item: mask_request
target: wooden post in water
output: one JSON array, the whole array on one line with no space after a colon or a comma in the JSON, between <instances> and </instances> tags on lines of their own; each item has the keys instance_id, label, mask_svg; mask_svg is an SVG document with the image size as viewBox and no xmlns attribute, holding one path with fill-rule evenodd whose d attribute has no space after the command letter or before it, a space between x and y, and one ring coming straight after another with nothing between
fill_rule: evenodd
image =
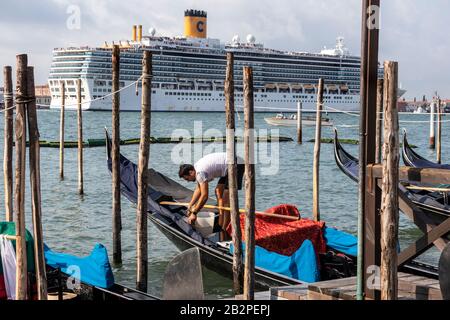
<instances>
[{"instance_id":1,"label":"wooden post in water","mask_svg":"<svg viewBox=\"0 0 450 320\"><path fill-rule=\"evenodd\" d=\"M16 88L16 110L15 133L15 182L14 197L16 237L16 300L25 300L27 297L27 262L25 232L25 173L26 167L25 163L26 159L26 106L28 98L27 85L27 55L23 54L16 57L17 62L16 79L17 83Z\"/></svg>"},{"instance_id":2,"label":"wooden post in water","mask_svg":"<svg viewBox=\"0 0 450 320\"><path fill-rule=\"evenodd\" d=\"M148 266L148 254L147 231L147 197L148 193L147 186L148 166L150 154L150 140L151 108L151 86L152 64L152 55L150 51L144 51L142 82L142 97L141 120L141 132L139 154L138 177L138 192L137 215L137 289L144 292L147 292Z\"/></svg>"},{"instance_id":3,"label":"wooden post in water","mask_svg":"<svg viewBox=\"0 0 450 320\"><path fill-rule=\"evenodd\" d=\"M254 141L254 105L253 82L253 73L251 67L244 67L243 71L244 93L244 149L245 171L245 207L246 211L245 218L245 244L244 281L244 289L243 296L245 300L254 300L255 274L255 222L255 186Z\"/></svg>"},{"instance_id":4,"label":"wooden post in water","mask_svg":"<svg viewBox=\"0 0 450 320\"><path fill-rule=\"evenodd\" d=\"M13 108L14 104L13 99L12 70L11 66L6 66L4 69L4 106L5 110L4 137L4 161L3 165L4 175L5 208L5 221L13 222L13 170L12 166L13 152L13 115L14 113Z\"/></svg>"},{"instance_id":5,"label":"wooden post in water","mask_svg":"<svg viewBox=\"0 0 450 320\"><path fill-rule=\"evenodd\" d=\"M430 149L435 149L435 103L433 100L430 105L430 134L429 145Z\"/></svg>"},{"instance_id":6,"label":"wooden post in water","mask_svg":"<svg viewBox=\"0 0 450 320\"><path fill-rule=\"evenodd\" d=\"M375 155L376 157L375 162L377 163L381 163L382 151L382 140L381 136L382 136L383 114L383 92L384 80L382 79L378 79L377 84L377 95L376 118L376 150Z\"/></svg>"},{"instance_id":7,"label":"wooden post in water","mask_svg":"<svg viewBox=\"0 0 450 320\"><path fill-rule=\"evenodd\" d=\"M297 140L298 144L302 144L302 104L301 102L297 102Z\"/></svg>"},{"instance_id":8,"label":"wooden post in water","mask_svg":"<svg viewBox=\"0 0 450 320\"><path fill-rule=\"evenodd\" d=\"M234 93L234 54L228 51L227 56L227 64L225 86L225 98L226 120L226 145L228 169L228 177L230 204L231 209L230 214L232 230L232 239L234 248L233 257L233 286L234 294L238 295L242 293L243 268L242 259L242 237L240 219L237 185L237 171L235 139L235 116Z\"/></svg>"},{"instance_id":9,"label":"wooden post in water","mask_svg":"<svg viewBox=\"0 0 450 320\"><path fill-rule=\"evenodd\" d=\"M44 245L42 225L41 195L40 178L40 157L39 132L38 127L35 94L34 67L28 67L27 80L28 99L30 100L27 106L27 112L29 136L29 157L30 179L30 184L32 204L32 217L33 225L34 247L34 252L37 286L38 300L47 300L47 288L46 265L44 254Z\"/></svg>"},{"instance_id":10,"label":"wooden post in water","mask_svg":"<svg viewBox=\"0 0 450 320\"><path fill-rule=\"evenodd\" d=\"M119 266L122 262L121 237L121 205L120 182L120 92L118 92L119 88L120 64L120 49L118 45L115 45L112 54L112 66L113 70L112 81L113 100L112 111L112 188L113 205L112 210L113 238L113 263Z\"/></svg>"},{"instance_id":11,"label":"wooden post in water","mask_svg":"<svg viewBox=\"0 0 450 320\"><path fill-rule=\"evenodd\" d=\"M442 116L441 99L439 98L437 98L437 154L437 163L441 164L441 153L442 149L441 144L442 130Z\"/></svg>"},{"instance_id":12,"label":"wooden post in water","mask_svg":"<svg viewBox=\"0 0 450 320\"><path fill-rule=\"evenodd\" d=\"M323 105L323 99L324 81L321 77L319 80L317 96L316 126L315 141L314 153L313 176L313 217L314 221L320 221L319 195L319 176L320 158L321 136L322 115Z\"/></svg>"},{"instance_id":13,"label":"wooden post in water","mask_svg":"<svg viewBox=\"0 0 450 320\"><path fill-rule=\"evenodd\" d=\"M61 85L61 100L60 121L60 179L64 181L64 138L65 116L65 84L64 80L62 80Z\"/></svg>"},{"instance_id":14,"label":"wooden post in water","mask_svg":"<svg viewBox=\"0 0 450 320\"><path fill-rule=\"evenodd\" d=\"M399 202L398 198L399 170L399 126L397 104L398 64L397 62L386 61L384 65L385 78L384 99L384 114L385 118L384 125L383 166L382 192L381 211L381 299L386 300L393 300L397 299L398 278L397 277L397 252L399 220Z\"/></svg>"},{"instance_id":15,"label":"wooden post in water","mask_svg":"<svg viewBox=\"0 0 450 320\"><path fill-rule=\"evenodd\" d=\"M81 79L78 79L77 82L77 109L78 143L78 191L79 195L84 195L83 174L83 135L82 112L82 102L81 83Z\"/></svg>"}]
</instances>

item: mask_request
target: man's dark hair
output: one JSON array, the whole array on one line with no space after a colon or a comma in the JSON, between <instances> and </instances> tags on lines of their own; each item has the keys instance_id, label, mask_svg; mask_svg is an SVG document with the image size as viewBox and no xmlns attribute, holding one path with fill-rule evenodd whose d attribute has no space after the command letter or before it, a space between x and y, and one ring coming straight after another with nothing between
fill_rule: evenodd
<instances>
[{"instance_id":1,"label":"man's dark hair","mask_svg":"<svg viewBox=\"0 0 450 320\"><path fill-rule=\"evenodd\" d=\"M189 175L189 173L191 170L195 170L193 165L189 164L184 164L180 165L179 173L179 177L181 178L187 175Z\"/></svg>"}]
</instances>

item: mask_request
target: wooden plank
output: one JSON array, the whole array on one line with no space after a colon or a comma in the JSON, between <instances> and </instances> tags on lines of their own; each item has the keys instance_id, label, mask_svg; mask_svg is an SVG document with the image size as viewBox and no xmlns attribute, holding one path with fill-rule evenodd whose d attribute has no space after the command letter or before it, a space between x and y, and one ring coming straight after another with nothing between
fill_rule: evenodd
<instances>
[{"instance_id":1,"label":"wooden plank","mask_svg":"<svg viewBox=\"0 0 450 320\"><path fill-rule=\"evenodd\" d=\"M423 184L429 184L433 185L440 184L450 184L450 171L445 169L425 168L399 167L399 179L402 181L408 181L419 182ZM378 164L373 166L372 171L373 176L377 178L382 178L382 166Z\"/></svg>"},{"instance_id":2,"label":"wooden plank","mask_svg":"<svg viewBox=\"0 0 450 320\"><path fill-rule=\"evenodd\" d=\"M399 267L410 261L424 252L428 249L433 245L435 241L441 238L450 232L450 218L447 218L444 222L434 228L419 239L409 246L399 254L398 261Z\"/></svg>"}]
</instances>

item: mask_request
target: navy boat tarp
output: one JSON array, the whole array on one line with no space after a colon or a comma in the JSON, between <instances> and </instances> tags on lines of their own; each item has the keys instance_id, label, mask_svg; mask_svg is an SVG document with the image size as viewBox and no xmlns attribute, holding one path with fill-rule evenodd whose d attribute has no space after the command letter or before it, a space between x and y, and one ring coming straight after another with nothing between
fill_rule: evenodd
<instances>
[{"instance_id":1,"label":"navy boat tarp","mask_svg":"<svg viewBox=\"0 0 450 320\"><path fill-rule=\"evenodd\" d=\"M54 268L60 268L62 272L79 280L87 284L103 288L110 288L114 283L114 278L111 266L110 265L106 248L100 244L96 244L90 255L86 257L77 257L69 254L59 253L51 251L49 247L45 245L44 247L46 263Z\"/></svg>"}]
</instances>

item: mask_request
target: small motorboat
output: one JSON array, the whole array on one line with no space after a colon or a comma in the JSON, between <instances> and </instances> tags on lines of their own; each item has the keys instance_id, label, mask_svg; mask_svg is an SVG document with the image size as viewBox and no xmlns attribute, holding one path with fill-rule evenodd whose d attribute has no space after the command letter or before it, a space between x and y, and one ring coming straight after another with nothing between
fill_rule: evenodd
<instances>
[{"instance_id":1,"label":"small motorboat","mask_svg":"<svg viewBox=\"0 0 450 320\"><path fill-rule=\"evenodd\" d=\"M264 119L268 124L276 126L297 126L297 115L295 114L291 114L290 116L286 116L283 114L277 114L277 116L268 118L264 118ZM302 125L309 126L315 126L316 122L316 117L314 116L303 116L302 119ZM332 120L331 122L329 118L322 118L322 126L333 126Z\"/></svg>"}]
</instances>

